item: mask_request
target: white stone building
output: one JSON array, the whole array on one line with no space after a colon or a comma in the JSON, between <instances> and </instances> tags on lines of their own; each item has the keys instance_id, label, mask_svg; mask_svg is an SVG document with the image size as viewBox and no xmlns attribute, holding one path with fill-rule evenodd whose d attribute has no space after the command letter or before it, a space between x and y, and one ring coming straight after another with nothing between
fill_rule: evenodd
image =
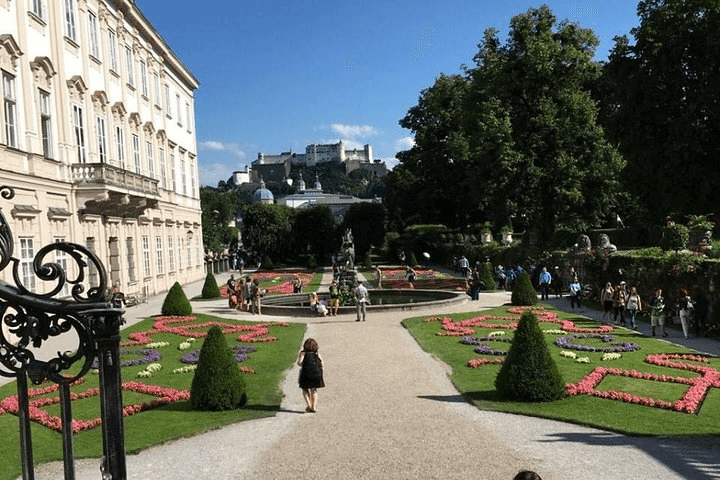
<instances>
[{"instance_id":1,"label":"white stone building","mask_svg":"<svg viewBox=\"0 0 720 480\"><path fill-rule=\"evenodd\" d=\"M108 284L119 284L123 292L153 294L166 291L177 281L183 284L204 278L203 253L194 108L194 92L200 84L139 10L133 0L0 0L0 91L5 104L0 122L0 184L14 187L16 195L12 200L0 199L0 207L12 231L21 280L27 289L42 293L52 288L33 274L32 259L42 246L58 241L76 242L96 253L107 269ZM12 282L12 273L8 267L0 275L1 280ZM71 262L60 254L54 260L63 265Z\"/></svg>"}]
</instances>

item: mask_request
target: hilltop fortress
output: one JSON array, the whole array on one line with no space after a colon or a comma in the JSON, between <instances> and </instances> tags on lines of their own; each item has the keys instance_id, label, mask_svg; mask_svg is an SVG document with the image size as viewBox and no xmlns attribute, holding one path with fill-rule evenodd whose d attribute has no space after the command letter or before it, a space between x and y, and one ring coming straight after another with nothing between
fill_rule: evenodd
<instances>
[{"instance_id":1,"label":"hilltop fortress","mask_svg":"<svg viewBox=\"0 0 720 480\"><path fill-rule=\"evenodd\" d=\"M347 149L343 141L333 144L316 144L308 145L303 153L284 152L278 155L266 155L258 152L258 157L251 165L251 180L257 182L261 178L267 181L282 181L288 177L292 166L314 167L318 164L335 161L344 164L346 174L358 169L367 169L382 177L387 174L387 168L384 161L372 159L372 145L366 144L362 150L354 149Z\"/></svg>"}]
</instances>

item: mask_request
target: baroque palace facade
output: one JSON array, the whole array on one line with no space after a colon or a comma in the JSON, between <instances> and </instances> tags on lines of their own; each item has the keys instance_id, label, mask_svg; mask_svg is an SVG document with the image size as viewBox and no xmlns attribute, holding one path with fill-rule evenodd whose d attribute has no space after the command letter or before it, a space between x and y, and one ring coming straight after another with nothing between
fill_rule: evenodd
<instances>
[{"instance_id":1,"label":"baroque palace facade","mask_svg":"<svg viewBox=\"0 0 720 480\"><path fill-rule=\"evenodd\" d=\"M14 257L19 260L19 278L27 289L41 293L52 289L33 272L33 258L40 248L53 242L65 241L83 245L98 256L107 269L108 284L117 285L126 293L153 294L166 291L177 281L183 285L204 278L204 264L194 112L194 92L200 84L131 0L0 0L0 91L5 105L0 120L0 184L15 188L14 199L0 199L0 206L14 236ZM48 260L72 267L60 252ZM9 267L0 273L0 280L13 280Z\"/></svg>"}]
</instances>

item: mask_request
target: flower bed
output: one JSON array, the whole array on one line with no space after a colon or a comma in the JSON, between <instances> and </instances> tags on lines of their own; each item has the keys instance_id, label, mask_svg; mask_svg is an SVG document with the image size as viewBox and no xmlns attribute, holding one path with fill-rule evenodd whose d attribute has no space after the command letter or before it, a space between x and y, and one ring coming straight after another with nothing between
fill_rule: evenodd
<instances>
[{"instance_id":1,"label":"flower bed","mask_svg":"<svg viewBox=\"0 0 720 480\"><path fill-rule=\"evenodd\" d=\"M610 353L617 352L630 352L641 349L639 345L633 342L614 342L614 338L612 335L598 334L576 334L576 335L560 337L555 340L555 345L562 348L582 351ZM576 343L575 340L585 338L595 338L610 345L606 347L587 345Z\"/></svg>"},{"instance_id":2,"label":"flower bed","mask_svg":"<svg viewBox=\"0 0 720 480\"><path fill-rule=\"evenodd\" d=\"M265 284L272 283L272 285L263 285L269 294L289 294L293 293L293 289L292 282L295 275L298 274L304 286L307 286L312 281L314 274L312 271L304 271L300 272L296 271L284 272L270 271L272 272L262 272L249 275L253 280L257 278L260 284ZM228 290L227 284L220 286L220 293L223 298L228 298Z\"/></svg>"},{"instance_id":3,"label":"flower bed","mask_svg":"<svg viewBox=\"0 0 720 480\"><path fill-rule=\"evenodd\" d=\"M416 274L414 282L411 284L407 279L407 273L405 269L391 268L381 268L382 282L382 287L390 289L410 289L414 288L427 289L450 290L466 290L466 280L448 275L429 268L423 268L419 267L414 269Z\"/></svg>"}]
</instances>

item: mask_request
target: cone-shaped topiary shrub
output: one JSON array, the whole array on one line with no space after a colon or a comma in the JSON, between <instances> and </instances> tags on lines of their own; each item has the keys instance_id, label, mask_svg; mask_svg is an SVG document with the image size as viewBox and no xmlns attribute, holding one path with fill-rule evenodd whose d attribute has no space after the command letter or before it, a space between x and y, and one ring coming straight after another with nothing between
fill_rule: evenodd
<instances>
[{"instance_id":1,"label":"cone-shaped topiary shrub","mask_svg":"<svg viewBox=\"0 0 720 480\"><path fill-rule=\"evenodd\" d=\"M162 315L171 315L175 316L188 315L192 314L192 307L183 290L181 285L177 282L176 282L171 288L166 296L161 309Z\"/></svg>"},{"instance_id":2,"label":"cone-shaped topiary shrub","mask_svg":"<svg viewBox=\"0 0 720 480\"><path fill-rule=\"evenodd\" d=\"M486 262L481 264L479 272L480 278L485 284L485 290L489 290L491 291L495 289L496 282L492 274L491 267L490 263Z\"/></svg>"},{"instance_id":3,"label":"cone-shaped topiary shrub","mask_svg":"<svg viewBox=\"0 0 720 480\"><path fill-rule=\"evenodd\" d=\"M318 264L314 256L312 255L311 254L308 258L306 268L313 271L318 267Z\"/></svg>"},{"instance_id":4,"label":"cone-shaped topiary shrub","mask_svg":"<svg viewBox=\"0 0 720 480\"><path fill-rule=\"evenodd\" d=\"M521 306L526 306L535 305L538 301L536 292L532 285L527 272L522 271L517 277L511 296L511 301L512 305Z\"/></svg>"},{"instance_id":5,"label":"cone-shaped topiary shrub","mask_svg":"<svg viewBox=\"0 0 720 480\"><path fill-rule=\"evenodd\" d=\"M413 267L417 266L417 260L415 255L413 251L410 251L410 252L407 258L407 265L411 267Z\"/></svg>"},{"instance_id":6,"label":"cone-shaped topiary shrub","mask_svg":"<svg viewBox=\"0 0 720 480\"><path fill-rule=\"evenodd\" d=\"M267 270L272 270L275 268L273 263L271 259L267 254L263 258L261 266L262 266L262 269Z\"/></svg>"},{"instance_id":7,"label":"cone-shaped topiary shrub","mask_svg":"<svg viewBox=\"0 0 720 480\"><path fill-rule=\"evenodd\" d=\"M207 336L201 348L197 368L194 375L191 387L190 397L192 408L196 410L215 411L235 409L244 405L247 400L245 382L233 354L220 328L216 326L210 328Z\"/></svg>"},{"instance_id":8,"label":"cone-shaped topiary shrub","mask_svg":"<svg viewBox=\"0 0 720 480\"><path fill-rule=\"evenodd\" d=\"M372 258L370 252L366 252L363 258L363 267L367 269L372 269Z\"/></svg>"},{"instance_id":9,"label":"cone-shaped topiary shrub","mask_svg":"<svg viewBox=\"0 0 720 480\"><path fill-rule=\"evenodd\" d=\"M555 400L565 396L565 384L554 361L551 356L536 316L530 311L526 311L521 317L510 347L507 357L495 380L495 386L499 394L504 398L509 400L538 402Z\"/></svg>"},{"instance_id":10,"label":"cone-shaped topiary shrub","mask_svg":"<svg viewBox=\"0 0 720 480\"><path fill-rule=\"evenodd\" d=\"M216 298L220 297L220 290L214 275L209 271L206 276L205 282L202 290L201 297L205 299L209 299Z\"/></svg>"}]
</instances>

